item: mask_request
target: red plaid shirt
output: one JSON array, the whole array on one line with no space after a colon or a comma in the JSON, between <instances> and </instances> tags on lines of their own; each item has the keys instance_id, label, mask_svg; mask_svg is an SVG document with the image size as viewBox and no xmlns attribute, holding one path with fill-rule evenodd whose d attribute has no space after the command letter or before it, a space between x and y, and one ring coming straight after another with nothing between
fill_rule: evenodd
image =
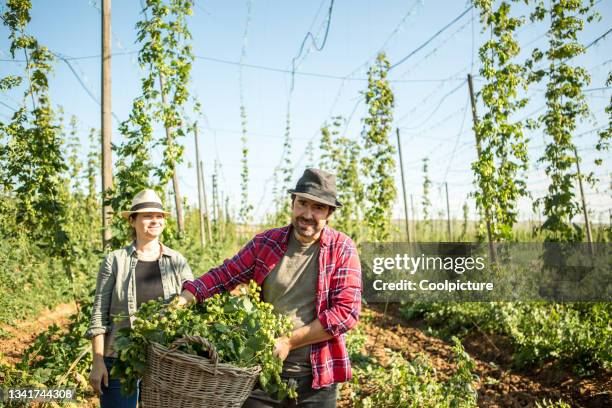
<instances>
[{"instance_id":1,"label":"red plaid shirt","mask_svg":"<svg viewBox=\"0 0 612 408\"><path fill-rule=\"evenodd\" d=\"M311 345L311 359L313 379L312 388L316 389L348 380L352 377L350 362L345 344L344 333L354 327L357 323L361 307L361 268L355 245L349 237L327 226L322 231L320 238L319 273L316 294L316 312L321 323L325 330L334 337L328 340ZM229 291L241 283L246 283L253 279L261 286L270 271L275 267L287 250L289 234L293 231L291 225L286 227L271 229L257 235L231 259L226 259L221 266L215 268L193 281L188 281L183 284L183 288L189 291L200 301L224 290Z\"/></svg>"}]
</instances>

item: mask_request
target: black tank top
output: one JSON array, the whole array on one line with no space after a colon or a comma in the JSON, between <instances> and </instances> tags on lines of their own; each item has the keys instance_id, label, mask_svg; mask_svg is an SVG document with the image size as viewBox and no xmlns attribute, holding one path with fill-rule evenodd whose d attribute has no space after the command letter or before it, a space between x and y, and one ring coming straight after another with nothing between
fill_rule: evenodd
<instances>
[{"instance_id":1,"label":"black tank top","mask_svg":"<svg viewBox=\"0 0 612 408\"><path fill-rule=\"evenodd\" d=\"M158 260L152 261L146 261L138 260L135 270L136 278L136 294L137 306L138 308L144 303L152 299L163 298L163 289L159 264Z\"/></svg>"}]
</instances>

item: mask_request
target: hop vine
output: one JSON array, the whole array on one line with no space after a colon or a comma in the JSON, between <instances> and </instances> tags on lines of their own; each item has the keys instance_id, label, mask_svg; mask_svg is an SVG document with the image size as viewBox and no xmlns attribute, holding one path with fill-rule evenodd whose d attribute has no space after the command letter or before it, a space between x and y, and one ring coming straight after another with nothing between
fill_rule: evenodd
<instances>
[{"instance_id":1,"label":"hop vine","mask_svg":"<svg viewBox=\"0 0 612 408\"><path fill-rule=\"evenodd\" d=\"M531 81L547 80L546 91L546 111L538 119L539 124L543 124L543 130L548 139L544 154L538 161L545 165L545 172L550 180L546 196L536 200L541 203L546 220L538 229L544 233L548 241L582 241L584 234L581 228L572 223L572 219L579 213L581 207L574 190L576 180L573 135L578 123L588 117L589 111L583 91L584 87L590 83L590 76L585 68L570 64L571 59L585 53L585 47L578 42L577 36L584 27L585 20L590 21L597 16L592 12L593 0L585 4L577 0L562 0L553 2L550 8L546 8L542 2L538 3L531 17L533 21L541 21L548 15L550 19L549 46L545 53L536 48L527 64L531 71ZM532 65L540 61L546 57L548 64L547 68L534 69Z\"/></svg>"},{"instance_id":2,"label":"hop vine","mask_svg":"<svg viewBox=\"0 0 612 408\"><path fill-rule=\"evenodd\" d=\"M484 115L476 126L476 133L481 145L480 158L472 164L479 190L474 193L477 206L483 209L485 214L489 214L491 227L492 239L496 241L512 239L512 229L518 220L518 201L522 196L527 196L526 183L522 174L528 168L527 141L524 135L522 121L512 121L512 116L526 105L527 99L518 96L520 90L527 87L525 67L515 61L521 49L516 39L516 31L524 22L524 18L511 16L511 3L502 1L498 8L494 9L490 0L475 0L475 4L480 10L481 22L491 31L491 39L485 42L479 49L480 59L483 65L480 71L486 82L480 93L485 109Z\"/></svg>"},{"instance_id":3,"label":"hop vine","mask_svg":"<svg viewBox=\"0 0 612 408\"><path fill-rule=\"evenodd\" d=\"M387 77L390 65L384 53L380 53L377 57L375 62L368 72L368 89L364 93L366 102L368 106L368 114L364 120L365 129L362 136L364 141L364 156L362 160L362 167L366 182L364 189L368 205L365 214L365 220L369 228L372 239L378 241L383 241L389 237L391 229L391 216L392 206L396 196L394 176L396 166L394 158L395 148L389 139L393 117L394 99Z\"/></svg>"}]
</instances>

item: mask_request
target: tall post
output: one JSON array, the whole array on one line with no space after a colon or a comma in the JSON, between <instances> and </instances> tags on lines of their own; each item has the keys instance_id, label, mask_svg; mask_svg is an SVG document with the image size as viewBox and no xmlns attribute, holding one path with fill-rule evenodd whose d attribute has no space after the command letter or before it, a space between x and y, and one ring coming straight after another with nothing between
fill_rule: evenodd
<instances>
[{"instance_id":1,"label":"tall post","mask_svg":"<svg viewBox=\"0 0 612 408\"><path fill-rule=\"evenodd\" d=\"M446 201L447 209L447 226L449 243L453 241L452 236L451 223L450 210L449 201L448 188L448 184L445 180Z\"/></svg>"},{"instance_id":2,"label":"tall post","mask_svg":"<svg viewBox=\"0 0 612 408\"><path fill-rule=\"evenodd\" d=\"M223 205L224 199L224 194L223 190L219 190L221 191L217 194L218 203L217 201L217 209L219 218L219 222L221 234L221 236L224 236L226 232L226 225L225 221Z\"/></svg>"},{"instance_id":3,"label":"tall post","mask_svg":"<svg viewBox=\"0 0 612 408\"><path fill-rule=\"evenodd\" d=\"M184 222L183 215L182 198L180 193L178 176L175 165L173 163L172 174L172 181L175 199L176 214L179 234L183 234L184 230ZM163 75L161 72L159 75L160 90L163 109L167 106L167 96L165 90L165 80ZM173 144L172 130L169 126L165 126L166 135L168 148L170 149Z\"/></svg>"},{"instance_id":4,"label":"tall post","mask_svg":"<svg viewBox=\"0 0 612 408\"><path fill-rule=\"evenodd\" d=\"M411 211L413 219L413 238L416 243L417 240L417 220L418 218L415 209L413 198L413 194L410 194Z\"/></svg>"},{"instance_id":5,"label":"tall post","mask_svg":"<svg viewBox=\"0 0 612 408\"><path fill-rule=\"evenodd\" d=\"M594 250L590 225L587 208L586 201L583 188L582 178L579 165L579 159L576 148L574 146L574 153L576 161L577 174L583 210L584 216L587 239L591 256L594 256Z\"/></svg>"},{"instance_id":6,"label":"tall post","mask_svg":"<svg viewBox=\"0 0 612 408\"><path fill-rule=\"evenodd\" d=\"M468 82L471 105L473 120L476 144L478 159L482 158L481 157L481 150L480 137L476 129L477 129L478 120L476 108L476 103L473 88L472 78L471 74L468 74ZM489 208L487 207L483 210L485 210L485 217L486 225L490 256L493 263L497 263L495 250L492 238Z\"/></svg>"},{"instance_id":7,"label":"tall post","mask_svg":"<svg viewBox=\"0 0 612 408\"><path fill-rule=\"evenodd\" d=\"M405 181L403 160L401 146L400 136L400 132L399 128L396 128L397 141L398 145L398 151L400 162L400 166L402 185L403 196L405 217L405 222L406 236L407 242L410 242L410 233L409 228L410 230L408 211L406 191Z\"/></svg>"},{"instance_id":8,"label":"tall post","mask_svg":"<svg viewBox=\"0 0 612 408\"><path fill-rule=\"evenodd\" d=\"M226 196L225 199L225 221L226 225L229 225L230 221L229 201L229 197Z\"/></svg>"},{"instance_id":9,"label":"tall post","mask_svg":"<svg viewBox=\"0 0 612 408\"><path fill-rule=\"evenodd\" d=\"M217 175L215 172L212 176L212 194L213 218L215 225L215 231L219 232L218 231L218 225L219 219L218 220L217 198L218 193L217 188Z\"/></svg>"},{"instance_id":10,"label":"tall post","mask_svg":"<svg viewBox=\"0 0 612 408\"><path fill-rule=\"evenodd\" d=\"M211 222L208 205L207 198L204 168L202 161L201 160L199 164L200 172L200 177L202 184L202 186L204 209L203 211L207 234L207 235L212 242L212 235Z\"/></svg>"},{"instance_id":11,"label":"tall post","mask_svg":"<svg viewBox=\"0 0 612 408\"><path fill-rule=\"evenodd\" d=\"M111 222L111 206L104 204L107 191L112 188L112 158L111 145L112 135L111 104L111 0L102 0L101 24L102 28L102 35L101 46L102 50L101 71L101 132L102 136L101 145L102 167L101 171L102 191L102 221L103 231L102 242L104 250L109 248L112 235L110 226Z\"/></svg>"},{"instance_id":12,"label":"tall post","mask_svg":"<svg viewBox=\"0 0 612 408\"><path fill-rule=\"evenodd\" d=\"M204 212L203 201L203 181L201 178L200 157L199 153L198 130L197 122L195 122L193 126L194 137L195 141L196 165L196 171L198 194L198 207L200 234L200 239L201 247L204 247L206 245L206 241L204 219L203 210Z\"/></svg>"}]
</instances>

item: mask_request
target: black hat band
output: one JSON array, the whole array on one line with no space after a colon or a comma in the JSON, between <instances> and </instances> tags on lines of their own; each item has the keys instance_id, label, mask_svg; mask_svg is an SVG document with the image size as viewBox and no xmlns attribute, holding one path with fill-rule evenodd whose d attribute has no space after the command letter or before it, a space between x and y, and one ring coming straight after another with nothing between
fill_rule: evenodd
<instances>
[{"instance_id":1,"label":"black hat band","mask_svg":"<svg viewBox=\"0 0 612 408\"><path fill-rule=\"evenodd\" d=\"M145 203L140 203L131 207L130 211L133 212L139 210L143 208L156 208L162 210L163 210L162 204L161 203L153 202L143 202Z\"/></svg>"}]
</instances>

